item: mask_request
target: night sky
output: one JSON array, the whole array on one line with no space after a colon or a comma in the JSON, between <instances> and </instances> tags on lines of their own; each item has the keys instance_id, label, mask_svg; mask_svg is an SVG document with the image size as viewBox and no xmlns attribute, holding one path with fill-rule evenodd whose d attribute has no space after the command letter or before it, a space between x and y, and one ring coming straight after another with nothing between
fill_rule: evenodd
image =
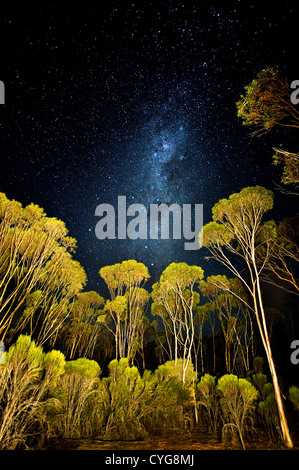
<instances>
[{"instance_id":1,"label":"night sky","mask_svg":"<svg viewBox=\"0 0 299 470\"><path fill-rule=\"evenodd\" d=\"M211 219L211 208L219 199L250 185L260 184L272 189L280 180L281 169L272 165L272 147L282 144L292 152L296 136L293 131L275 129L266 135L253 139L238 117L235 104L246 86L260 70L268 66L276 66L289 81L299 79L298 61L294 53L294 45L298 43L298 18L294 9L296 2L260 2L224 2L230 6L217 6L213 2L203 1L168 1L156 2L118 1L97 2L80 1L67 8L57 1L55 6L31 6L26 2L10 2L10 7L1 7L0 32L3 51L0 79L5 83L6 104L0 106L0 191L25 205L32 202L44 208L46 214L64 220L71 236L77 238L78 248L75 257L85 268L89 280L86 288L104 292L98 272L101 267L128 259L136 259L147 265L154 283L171 261L201 265L206 275L218 273L221 267L205 260L206 250L184 251L184 240L98 240L95 234L95 208L104 202L117 207L117 196L126 196L128 204L139 203L148 208L151 203L204 204L204 224ZM275 208L269 216L277 219L294 214L293 200L275 191Z\"/></svg>"}]
</instances>

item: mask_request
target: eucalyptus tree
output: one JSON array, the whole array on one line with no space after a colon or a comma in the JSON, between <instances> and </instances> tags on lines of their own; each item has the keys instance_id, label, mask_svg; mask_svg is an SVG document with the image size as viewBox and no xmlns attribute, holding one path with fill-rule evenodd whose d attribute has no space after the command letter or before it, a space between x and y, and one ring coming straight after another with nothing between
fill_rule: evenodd
<instances>
[{"instance_id":1,"label":"eucalyptus tree","mask_svg":"<svg viewBox=\"0 0 299 470\"><path fill-rule=\"evenodd\" d=\"M99 322L103 324L111 333L114 337L116 350L116 358L126 358L131 361L134 359L136 352L136 345L138 341L138 328L147 304L149 300L149 293L142 287L150 277L147 267L142 263L140 263L135 260L128 260L117 264L101 268L100 275L106 283L110 293L111 300L107 300L103 312L98 318Z\"/></svg>"},{"instance_id":2,"label":"eucalyptus tree","mask_svg":"<svg viewBox=\"0 0 299 470\"><path fill-rule=\"evenodd\" d=\"M232 373L237 357L240 353L243 358L245 368L248 369L243 350L243 346L240 331L239 324L246 319L248 309L246 307L242 308L243 304L241 298L246 299L246 293L240 280L236 277L232 278L228 278L224 275L214 275L208 277L200 282L200 290L202 294L209 301L204 305L210 317L214 312L219 321L225 342L225 357L226 369L228 373Z\"/></svg>"},{"instance_id":3,"label":"eucalyptus tree","mask_svg":"<svg viewBox=\"0 0 299 470\"><path fill-rule=\"evenodd\" d=\"M263 346L265 351L272 378L276 401L280 418L280 422L284 443L289 447L293 446L283 405L281 393L269 338L267 322L264 306L261 285L261 275L269 259L270 253L268 247L265 226L268 222L262 223L262 218L273 206L273 192L260 186L243 188L239 193L232 194L228 199L222 199L214 205L212 211L213 221L203 226L203 245L209 249L213 257L220 262L234 274L243 283L252 301L252 305L229 288L223 282L219 281L219 287L233 294L254 312ZM257 253L264 249L263 258L257 259Z\"/></svg>"},{"instance_id":4,"label":"eucalyptus tree","mask_svg":"<svg viewBox=\"0 0 299 470\"><path fill-rule=\"evenodd\" d=\"M262 274L263 280L292 294L299 295L299 280L296 274L299 260L299 216L289 218L285 218L278 224L273 221L269 222L265 227L263 236L265 237L266 243L257 253L257 257L262 259L266 249L270 254L266 267Z\"/></svg>"},{"instance_id":5,"label":"eucalyptus tree","mask_svg":"<svg viewBox=\"0 0 299 470\"><path fill-rule=\"evenodd\" d=\"M153 285L152 296L155 303L162 307L156 310L157 315L161 312L170 329L174 339L174 360L176 365L179 355L183 359L182 363L183 371L183 382L187 368L190 360L193 347L195 333L194 322L194 316L199 299L199 294L194 290L204 275L202 268L195 266L190 266L186 263L171 263L163 272L158 282Z\"/></svg>"},{"instance_id":6,"label":"eucalyptus tree","mask_svg":"<svg viewBox=\"0 0 299 470\"><path fill-rule=\"evenodd\" d=\"M195 337L194 344L194 367L196 372L198 372L198 357L200 351L200 359L201 373L204 373L204 366L203 343L203 330L205 323L209 321L209 314L208 310L205 305L200 305L196 308L196 312L194 316Z\"/></svg>"},{"instance_id":7,"label":"eucalyptus tree","mask_svg":"<svg viewBox=\"0 0 299 470\"><path fill-rule=\"evenodd\" d=\"M42 208L33 204L24 207L18 202L7 198L4 193L0 193L0 336L3 341L8 335L10 340L18 332L25 331L35 335L39 344L43 344L51 338L54 341L58 331L69 312L69 305L76 294L82 289L86 282L86 277L83 267L71 257L76 248L76 240L68 235L68 231L63 221L53 218L47 217Z\"/></svg>"},{"instance_id":8,"label":"eucalyptus tree","mask_svg":"<svg viewBox=\"0 0 299 470\"><path fill-rule=\"evenodd\" d=\"M80 357L92 358L101 327L97 319L105 303L104 298L94 291L90 291L86 292L80 292L73 303L70 314L62 330L62 334L61 335L63 343L66 344L66 353L70 360L74 358L76 354Z\"/></svg>"},{"instance_id":9,"label":"eucalyptus tree","mask_svg":"<svg viewBox=\"0 0 299 470\"><path fill-rule=\"evenodd\" d=\"M246 92L240 96L240 100L236 103L237 107L237 115L241 118L244 125L254 127L253 135L260 135L270 130L276 126L299 129L299 120L298 99L292 101L292 94L298 95L298 90L292 93L291 89L294 82L290 84L286 78L282 78L277 68L271 67L267 67L259 72L249 85L245 86ZM283 164L282 183L285 185L294 184L298 190L299 176L299 153L287 151L281 148L273 147L274 152L273 159L275 165ZM295 192L283 191L292 194L299 195L297 189Z\"/></svg>"}]
</instances>

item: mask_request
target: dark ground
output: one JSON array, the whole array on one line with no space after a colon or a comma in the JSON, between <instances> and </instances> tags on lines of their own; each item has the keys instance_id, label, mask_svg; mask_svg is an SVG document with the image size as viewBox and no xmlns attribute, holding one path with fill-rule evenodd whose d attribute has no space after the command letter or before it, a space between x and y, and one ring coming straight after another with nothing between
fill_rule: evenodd
<instances>
[{"instance_id":1,"label":"dark ground","mask_svg":"<svg viewBox=\"0 0 299 470\"><path fill-rule=\"evenodd\" d=\"M49 442L47 450L81 450L88 451L92 450L105 451L110 451L115 450L119 451L134 450L138 451L145 450L179 450L183 451L188 450L213 450L242 450L241 443L232 441L223 442L220 436L216 436L211 433L207 433L203 428L196 431L188 432L178 435L153 437L140 441L112 441L97 439L67 439ZM250 437L245 440L246 450L288 450L286 447L276 442L270 442L265 432L259 429L253 433ZM294 450L299 450L299 432L292 436L294 444Z\"/></svg>"}]
</instances>

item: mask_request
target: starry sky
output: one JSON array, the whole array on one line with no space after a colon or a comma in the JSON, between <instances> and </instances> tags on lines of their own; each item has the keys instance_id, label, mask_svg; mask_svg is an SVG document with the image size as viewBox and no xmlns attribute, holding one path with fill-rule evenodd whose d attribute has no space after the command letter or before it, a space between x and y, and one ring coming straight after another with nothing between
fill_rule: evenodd
<instances>
[{"instance_id":1,"label":"starry sky","mask_svg":"<svg viewBox=\"0 0 299 470\"><path fill-rule=\"evenodd\" d=\"M295 10L296 2L288 1L262 5L261 1L237 1L216 3L205 1L163 1L159 2L114 0L106 2L79 1L67 8L60 2L53 2L52 6L32 6L25 2L11 2L1 10L0 33L4 54L1 60L1 80L5 83L6 103L0 106L0 191L25 205L32 202L44 208L47 214L63 220L70 232L77 240L78 248L75 256L85 268L88 279L87 288L102 292L103 288L98 272L100 267L133 258L147 265L154 283L169 263L183 261L201 266L207 275L219 273L219 266L205 260L206 251L184 251L184 240L141 239L137 240L99 240L95 234L96 218L94 209L103 202L117 207L118 196L126 196L127 206L138 203L148 208L150 204L203 204L204 224L210 220L212 207L219 199L250 185L260 184L270 188L280 181L280 169L272 165L272 147L295 140L294 132L276 129L260 138L252 139L236 113L236 103L245 87L260 70L268 66L277 66L290 82L299 78L298 63L295 59L294 46L297 42L298 20ZM293 210L289 199L276 192L273 218L281 218Z\"/></svg>"}]
</instances>

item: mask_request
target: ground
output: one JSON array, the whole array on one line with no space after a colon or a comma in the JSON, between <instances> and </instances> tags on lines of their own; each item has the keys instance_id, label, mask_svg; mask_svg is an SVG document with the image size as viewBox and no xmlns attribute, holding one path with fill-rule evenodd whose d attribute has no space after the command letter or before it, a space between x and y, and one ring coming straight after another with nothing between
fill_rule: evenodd
<instances>
[{"instance_id":1,"label":"ground","mask_svg":"<svg viewBox=\"0 0 299 470\"><path fill-rule=\"evenodd\" d=\"M114 450L118 451L125 450L179 450L183 451L188 450L241 450L241 446L239 442L221 442L220 438L204 431L200 429L196 432L186 432L182 435L176 435L164 437L153 437L140 441L110 441L98 439L68 439L56 441L49 443L48 449L57 450L96 450L109 451ZM285 447L276 443L270 443L265 433L259 430L245 443L247 450L286 450ZM295 446L295 450L299 450L299 434L293 435L293 441Z\"/></svg>"}]
</instances>

